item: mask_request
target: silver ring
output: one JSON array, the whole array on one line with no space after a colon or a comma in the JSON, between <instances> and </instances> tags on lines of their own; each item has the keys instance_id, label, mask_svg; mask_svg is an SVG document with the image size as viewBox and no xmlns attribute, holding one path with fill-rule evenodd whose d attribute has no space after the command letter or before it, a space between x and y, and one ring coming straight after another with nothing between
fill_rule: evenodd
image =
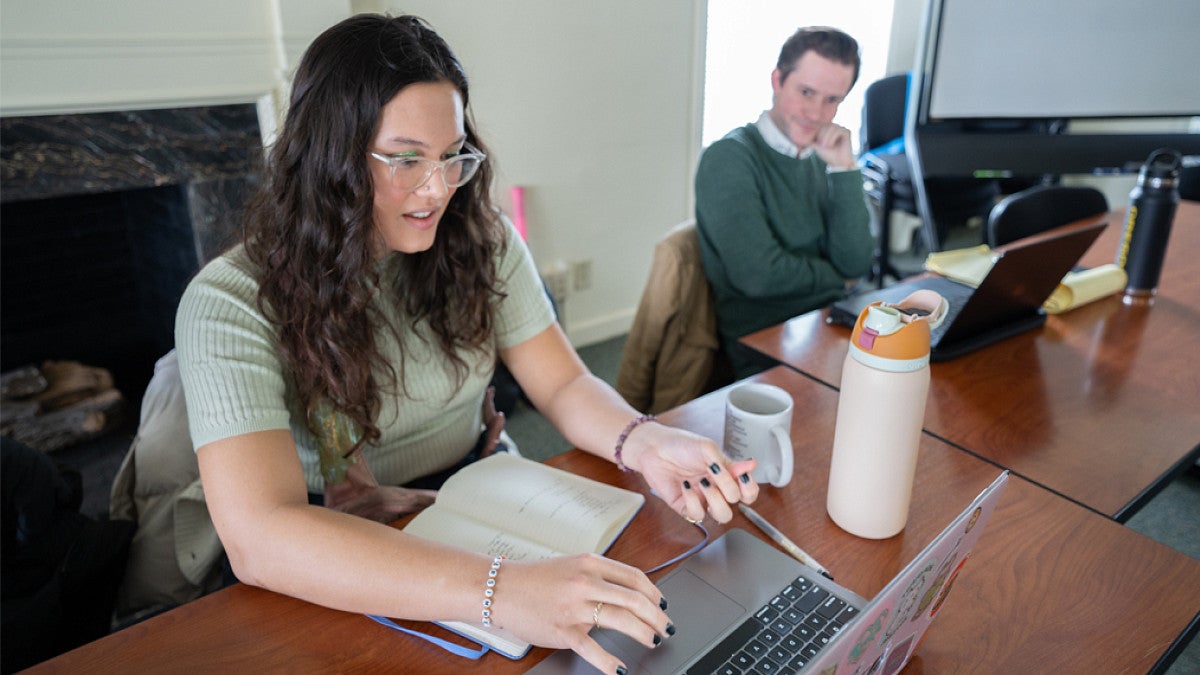
<instances>
[{"instance_id":1,"label":"silver ring","mask_svg":"<svg viewBox=\"0 0 1200 675\"><path fill-rule=\"evenodd\" d=\"M698 519L693 519L689 517L689 516L685 514L680 515L688 522L692 524L699 524L703 522L704 518Z\"/></svg>"},{"instance_id":2,"label":"silver ring","mask_svg":"<svg viewBox=\"0 0 1200 675\"><path fill-rule=\"evenodd\" d=\"M593 613L593 624L595 628L600 628L600 613L602 609L605 604L604 602L598 602L595 607Z\"/></svg>"}]
</instances>

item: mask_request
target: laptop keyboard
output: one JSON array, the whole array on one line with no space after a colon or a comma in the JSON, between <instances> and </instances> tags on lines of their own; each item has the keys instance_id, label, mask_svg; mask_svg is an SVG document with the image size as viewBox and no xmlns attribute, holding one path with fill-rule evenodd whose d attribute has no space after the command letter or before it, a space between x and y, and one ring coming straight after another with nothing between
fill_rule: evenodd
<instances>
[{"instance_id":1,"label":"laptop keyboard","mask_svg":"<svg viewBox=\"0 0 1200 675\"><path fill-rule=\"evenodd\" d=\"M813 579L801 575L731 633L688 670L688 675L730 675L795 673L808 663L841 628L858 614L858 609L832 594Z\"/></svg>"}]
</instances>

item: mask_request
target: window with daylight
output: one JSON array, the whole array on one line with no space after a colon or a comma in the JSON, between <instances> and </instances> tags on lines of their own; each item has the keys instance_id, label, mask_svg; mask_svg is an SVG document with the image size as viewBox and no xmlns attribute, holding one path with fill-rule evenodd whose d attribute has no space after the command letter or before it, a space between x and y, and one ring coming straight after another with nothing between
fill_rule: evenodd
<instances>
[{"instance_id":1,"label":"window with daylight","mask_svg":"<svg viewBox=\"0 0 1200 675\"><path fill-rule=\"evenodd\" d=\"M840 0L833 2L810 0L708 0L706 54L702 134L702 146L706 147L734 128L753 121L771 105L770 76L783 43L798 27L808 25L829 25L843 30L860 42L862 65L858 80L840 107L835 121L851 130L857 148L864 89L867 85L885 75L892 19L892 3L886 0Z\"/></svg>"}]
</instances>

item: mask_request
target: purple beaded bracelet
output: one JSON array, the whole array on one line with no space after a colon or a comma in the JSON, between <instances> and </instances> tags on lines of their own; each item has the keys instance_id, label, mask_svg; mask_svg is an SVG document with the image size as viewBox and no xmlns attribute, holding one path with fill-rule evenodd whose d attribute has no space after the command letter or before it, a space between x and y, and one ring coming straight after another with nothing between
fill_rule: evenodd
<instances>
[{"instance_id":1,"label":"purple beaded bracelet","mask_svg":"<svg viewBox=\"0 0 1200 675\"><path fill-rule=\"evenodd\" d=\"M630 422L619 436L615 448L614 457L617 467L624 472L634 472L622 462L622 457L623 445L630 434L637 426L643 423L651 421L656 421L656 416L649 414L644 414L637 417Z\"/></svg>"}]
</instances>

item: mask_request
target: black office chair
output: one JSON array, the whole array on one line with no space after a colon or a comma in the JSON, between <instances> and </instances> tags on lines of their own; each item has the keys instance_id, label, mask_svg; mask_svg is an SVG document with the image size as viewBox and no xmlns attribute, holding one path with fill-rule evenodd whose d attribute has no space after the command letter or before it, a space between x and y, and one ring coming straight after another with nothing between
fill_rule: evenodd
<instances>
[{"instance_id":1,"label":"black office chair","mask_svg":"<svg viewBox=\"0 0 1200 675\"><path fill-rule=\"evenodd\" d=\"M995 247L1077 220L1109 211L1107 200L1102 192L1095 188L1082 186L1038 185L1005 197L990 212L984 234L985 244Z\"/></svg>"},{"instance_id":2,"label":"black office chair","mask_svg":"<svg viewBox=\"0 0 1200 675\"><path fill-rule=\"evenodd\" d=\"M898 279L904 276L889 262L890 244L890 215L895 208L916 215L916 201L911 180L911 171L903 149L904 113L896 114L897 110L904 111L908 75L897 75L874 82L866 89L862 116L860 165L866 182L866 192L876 206L877 239L870 281L881 287L886 275Z\"/></svg>"},{"instance_id":3,"label":"black office chair","mask_svg":"<svg viewBox=\"0 0 1200 675\"><path fill-rule=\"evenodd\" d=\"M901 277L888 261L888 223L893 209L920 216L910 162L903 149L903 139L909 74L903 73L875 81L865 89L862 117L860 164L867 182L867 194L878 207L880 236L871 278L880 285L884 276ZM972 217L985 218L1001 192L998 181L961 177L935 177L924 180L931 212L928 217L932 220L937 241L925 241L928 250L938 250L950 227L963 224Z\"/></svg>"}]
</instances>

